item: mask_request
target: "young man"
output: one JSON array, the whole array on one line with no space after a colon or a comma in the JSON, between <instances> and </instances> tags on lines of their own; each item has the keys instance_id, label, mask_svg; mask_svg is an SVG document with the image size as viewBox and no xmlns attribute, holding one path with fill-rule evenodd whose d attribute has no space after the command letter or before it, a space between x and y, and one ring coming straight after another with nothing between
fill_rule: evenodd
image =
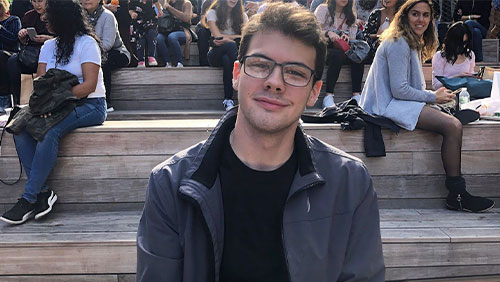
<instances>
[{"instance_id":1,"label":"young man","mask_svg":"<svg viewBox=\"0 0 500 282\"><path fill-rule=\"evenodd\" d=\"M304 133L299 123L299 119L306 106L313 106L320 92L326 44L313 14L290 4L270 4L263 13L253 17L244 29L240 49L239 61L235 62L233 86L238 90L240 106L227 112L207 140L179 153L154 169L150 179L143 215L140 222L137 241L138 249L137 281L199 282L252 281L292 282L361 281L384 281L384 269L377 202L370 177L362 162Z\"/></svg>"}]
</instances>

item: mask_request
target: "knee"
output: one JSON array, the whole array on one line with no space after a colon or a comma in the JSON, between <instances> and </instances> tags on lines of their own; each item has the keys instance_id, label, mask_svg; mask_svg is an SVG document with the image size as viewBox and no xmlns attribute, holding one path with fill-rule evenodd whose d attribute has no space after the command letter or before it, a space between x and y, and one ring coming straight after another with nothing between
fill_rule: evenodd
<instances>
[{"instance_id":1,"label":"knee","mask_svg":"<svg viewBox=\"0 0 500 282\"><path fill-rule=\"evenodd\" d=\"M478 28L474 28L472 34L473 32L473 37L476 38L482 39L480 38L482 38L482 34L480 29Z\"/></svg>"},{"instance_id":2,"label":"knee","mask_svg":"<svg viewBox=\"0 0 500 282\"><path fill-rule=\"evenodd\" d=\"M445 135L460 138L462 137L463 127L462 123L456 118L455 117L451 117L447 125L446 126Z\"/></svg>"}]
</instances>

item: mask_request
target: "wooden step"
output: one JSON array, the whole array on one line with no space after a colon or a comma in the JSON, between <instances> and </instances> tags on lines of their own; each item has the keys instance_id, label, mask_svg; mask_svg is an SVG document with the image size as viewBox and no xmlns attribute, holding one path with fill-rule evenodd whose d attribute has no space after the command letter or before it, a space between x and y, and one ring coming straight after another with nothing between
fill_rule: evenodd
<instances>
[{"instance_id":1,"label":"wooden step","mask_svg":"<svg viewBox=\"0 0 500 282\"><path fill-rule=\"evenodd\" d=\"M146 183L152 168L174 154L208 137L217 122L215 119L188 120L176 120L108 121L102 126L83 128L75 130L62 140L56 165L49 177L49 184L59 195L58 208L67 209L84 209L115 210L138 207L144 200ZM306 132L356 156L364 161L372 175L382 208L438 208L443 206L446 190L444 186L444 175L440 155L441 137L436 134L419 130L411 132L403 130L398 134L383 130L383 134L387 153L387 157L371 158L364 157L363 131L342 131L338 124L303 124ZM488 121L481 121L464 127L462 160L464 176L468 182L468 188L472 193L493 198L500 202L500 190L497 185L500 181L500 143L491 140L497 140L500 135L500 123ZM11 135L6 135L1 148L0 169L0 178L12 180L16 178L19 172L19 165ZM25 177L20 183L13 186L0 185L0 210L5 210L7 206L15 202L23 190Z\"/></svg>"},{"instance_id":2,"label":"wooden step","mask_svg":"<svg viewBox=\"0 0 500 282\"><path fill-rule=\"evenodd\" d=\"M70 280L74 281L122 281L115 278L132 279L136 269L136 233L141 211L99 212L82 212L69 211L62 213L53 213L45 219L38 221L32 221L20 226L11 226L0 222L0 281L6 281L15 275L29 275L33 277L45 277L44 281L55 275L75 275L89 280ZM500 271L500 208L484 214L472 214L449 211L442 209L382 209L380 213L384 258L386 264L388 281L412 279L445 278L479 275L498 275ZM50 265L42 263L37 259L30 258L44 258ZM95 280L90 280L93 275L97 275Z\"/></svg>"}]
</instances>

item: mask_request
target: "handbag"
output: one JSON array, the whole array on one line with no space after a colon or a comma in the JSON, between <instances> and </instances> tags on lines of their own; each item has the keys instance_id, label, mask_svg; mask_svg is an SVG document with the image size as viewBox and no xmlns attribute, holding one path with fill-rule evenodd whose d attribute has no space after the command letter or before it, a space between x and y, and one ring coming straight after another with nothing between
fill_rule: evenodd
<instances>
[{"instance_id":1,"label":"handbag","mask_svg":"<svg viewBox=\"0 0 500 282\"><path fill-rule=\"evenodd\" d=\"M472 77L459 77L449 78L442 76L435 76L443 85L445 87L451 90L456 90L463 87L466 87L469 93L471 100L481 99L490 97L492 88L492 80L485 80Z\"/></svg>"},{"instance_id":2,"label":"handbag","mask_svg":"<svg viewBox=\"0 0 500 282\"><path fill-rule=\"evenodd\" d=\"M180 30L175 17L166 10L163 10L163 16L158 18L158 32L163 34L166 35L172 32Z\"/></svg>"},{"instance_id":3,"label":"handbag","mask_svg":"<svg viewBox=\"0 0 500 282\"><path fill-rule=\"evenodd\" d=\"M370 51L370 47L368 43L366 41L362 40L353 39L348 42L350 47L345 53L348 58L352 61L356 63L361 63L368 55Z\"/></svg>"},{"instance_id":4,"label":"handbag","mask_svg":"<svg viewBox=\"0 0 500 282\"><path fill-rule=\"evenodd\" d=\"M350 46L348 42L340 38L338 39L336 39L333 43L332 41L332 46L335 48L340 50L345 53L346 52L350 49Z\"/></svg>"},{"instance_id":5,"label":"handbag","mask_svg":"<svg viewBox=\"0 0 500 282\"><path fill-rule=\"evenodd\" d=\"M19 53L17 58L20 66L21 72L22 73L30 74L38 72L37 71L39 55L41 47L29 45L26 45Z\"/></svg>"}]
</instances>

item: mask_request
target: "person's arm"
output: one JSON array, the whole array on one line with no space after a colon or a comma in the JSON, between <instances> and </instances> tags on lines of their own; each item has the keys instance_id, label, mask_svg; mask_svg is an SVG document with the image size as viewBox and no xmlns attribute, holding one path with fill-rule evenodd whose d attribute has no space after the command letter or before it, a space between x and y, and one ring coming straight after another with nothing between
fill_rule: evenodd
<instances>
[{"instance_id":1,"label":"person's arm","mask_svg":"<svg viewBox=\"0 0 500 282\"><path fill-rule=\"evenodd\" d=\"M178 10L172 6L167 2L165 5L165 10L167 10L176 18L186 23L190 23L192 18L192 5L190 1L185 1L182 8L183 12Z\"/></svg>"},{"instance_id":2,"label":"person's arm","mask_svg":"<svg viewBox=\"0 0 500 282\"><path fill-rule=\"evenodd\" d=\"M19 18L16 17L11 19L8 23L8 25L0 25L0 41L8 43L14 44L17 42L18 38L18 33L21 27L21 23L19 19Z\"/></svg>"},{"instance_id":3,"label":"person's arm","mask_svg":"<svg viewBox=\"0 0 500 282\"><path fill-rule=\"evenodd\" d=\"M86 62L81 65L83 77L83 82L77 85L72 88L72 93L78 98L83 98L94 92L96 89L97 85L100 66L94 63Z\"/></svg>"},{"instance_id":4,"label":"person's arm","mask_svg":"<svg viewBox=\"0 0 500 282\"><path fill-rule=\"evenodd\" d=\"M158 172L153 171L149 180L143 212L139 224L137 235L137 272L136 281L140 282L159 281L182 282L183 256L183 252L180 244L178 230L178 224L176 220L175 201L176 196L173 192L171 181L165 177L158 176L161 173L166 174L166 169L163 169Z\"/></svg>"},{"instance_id":5,"label":"person's arm","mask_svg":"<svg viewBox=\"0 0 500 282\"><path fill-rule=\"evenodd\" d=\"M156 2L154 2L155 7L156 7L158 12L157 16L160 17L164 16L163 15L163 12L160 4L157 0Z\"/></svg>"},{"instance_id":6,"label":"person's arm","mask_svg":"<svg viewBox=\"0 0 500 282\"><path fill-rule=\"evenodd\" d=\"M331 27L326 26L326 19L329 15L327 6L321 4L316 8L314 13L320 25L321 30L328 39L332 42L336 40L341 37L331 29Z\"/></svg>"},{"instance_id":7,"label":"person's arm","mask_svg":"<svg viewBox=\"0 0 500 282\"><path fill-rule=\"evenodd\" d=\"M445 58L442 57L440 52L438 52L433 56L432 63L432 86L433 90L436 90L443 86L441 82L435 77L437 76L444 76L444 67L446 62Z\"/></svg>"},{"instance_id":8,"label":"person's arm","mask_svg":"<svg viewBox=\"0 0 500 282\"><path fill-rule=\"evenodd\" d=\"M433 92L414 88L414 87L409 84L408 69L412 55L410 48L404 39L400 37L400 38L392 42L388 42L389 46L384 50L388 61L390 87L392 96L397 99L425 102L436 102L436 96Z\"/></svg>"},{"instance_id":9,"label":"person's arm","mask_svg":"<svg viewBox=\"0 0 500 282\"><path fill-rule=\"evenodd\" d=\"M103 15L101 15L101 18L104 17L103 20L102 34L100 36L102 48L104 52L107 52L111 50L116 40L116 38L118 31L118 24L114 16L115 15L103 13Z\"/></svg>"},{"instance_id":10,"label":"person's arm","mask_svg":"<svg viewBox=\"0 0 500 282\"><path fill-rule=\"evenodd\" d=\"M380 19L381 12L377 9L378 10L373 10L370 14L366 25L365 28L362 33L363 33L363 38L364 40L369 42L370 41L374 38L378 37L377 31L379 30L381 20Z\"/></svg>"},{"instance_id":11,"label":"person's arm","mask_svg":"<svg viewBox=\"0 0 500 282\"><path fill-rule=\"evenodd\" d=\"M356 183L350 187L356 186L359 190L364 191L363 195L352 216L352 224L349 234L349 238L345 254L345 258L342 270L336 282L355 282L360 281L381 282L385 282L385 269L381 238L379 212L377 200L377 196L374 190L371 179L365 167L363 171L356 171L357 178Z\"/></svg>"}]
</instances>

